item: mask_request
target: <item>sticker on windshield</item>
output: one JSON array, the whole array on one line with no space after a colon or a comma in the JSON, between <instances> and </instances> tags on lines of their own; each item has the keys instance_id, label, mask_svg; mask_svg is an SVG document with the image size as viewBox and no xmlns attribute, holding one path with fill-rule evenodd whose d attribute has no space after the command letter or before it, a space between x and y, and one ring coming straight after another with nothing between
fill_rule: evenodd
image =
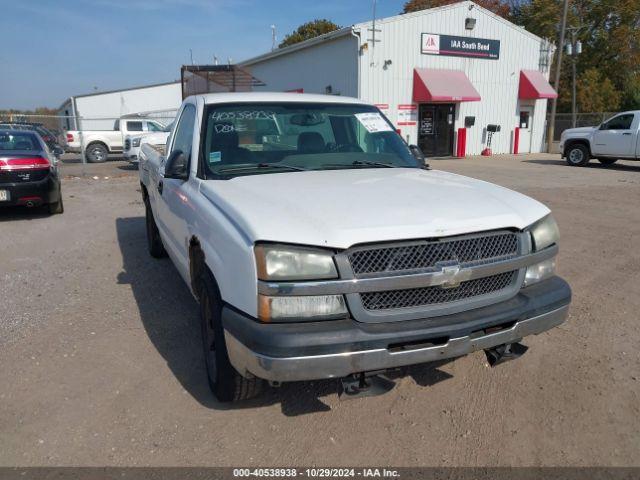
<instances>
[{"instance_id":1,"label":"sticker on windshield","mask_svg":"<svg viewBox=\"0 0 640 480\"><path fill-rule=\"evenodd\" d=\"M210 152L209 155L209 164L211 164L221 162L222 159L220 151L216 151L214 152Z\"/></svg>"},{"instance_id":2,"label":"sticker on windshield","mask_svg":"<svg viewBox=\"0 0 640 480\"><path fill-rule=\"evenodd\" d=\"M354 114L356 117L368 132L372 133L389 131L393 131L392 127L388 124L380 114L376 112L369 112L365 113Z\"/></svg>"}]
</instances>

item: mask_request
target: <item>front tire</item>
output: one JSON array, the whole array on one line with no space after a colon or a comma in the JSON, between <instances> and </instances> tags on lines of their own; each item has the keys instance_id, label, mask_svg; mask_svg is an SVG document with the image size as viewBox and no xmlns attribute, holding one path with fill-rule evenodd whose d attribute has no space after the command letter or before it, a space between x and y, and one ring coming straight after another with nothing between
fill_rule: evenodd
<instances>
[{"instance_id":1,"label":"front tire","mask_svg":"<svg viewBox=\"0 0 640 480\"><path fill-rule=\"evenodd\" d=\"M88 146L85 151L85 157L89 163L102 163L106 161L108 157L108 149L104 144L100 143L93 143Z\"/></svg>"},{"instance_id":2,"label":"front tire","mask_svg":"<svg viewBox=\"0 0 640 480\"><path fill-rule=\"evenodd\" d=\"M613 164L617 162L618 159L606 158L598 158L598 161L604 166L608 166Z\"/></svg>"},{"instance_id":3,"label":"front tire","mask_svg":"<svg viewBox=\"0 0 640 480\"><path fill-rule=\"evenodd\" d=\"M574 144L567 148L566 155L566 161L568 165L573 166L584 166L589 162L590 158L590 153L588 148L583 144Z\"/></svg>"},{"instance_id":4,"label":"front tire","mask_svg":"<svg viewBox=\"0 0 640 480\"><path fill-rule=\"evenodd\" d=\"M218 291L210 273L205 271L199 283L200 287L199 294L202 338L208 382L213 393L220 402L231 402L249 399L258 395L264 386L264 381L256 377L246 378L239 374L231 364L228 356L221 319L222 309L222 303Z\"/></svg>"},{"instance_id":5,"label":"front tire","mask_svg":"<svg viewBox=\"0 0 640 480\"><path fill-rule=\"evenodd\" d=\"M147 238L148 250L150 255L154 258L162 258L167 256L166 251L164 247L150 206L148 200L145 200L145 214Z\"/></svg>"}]
</instances>

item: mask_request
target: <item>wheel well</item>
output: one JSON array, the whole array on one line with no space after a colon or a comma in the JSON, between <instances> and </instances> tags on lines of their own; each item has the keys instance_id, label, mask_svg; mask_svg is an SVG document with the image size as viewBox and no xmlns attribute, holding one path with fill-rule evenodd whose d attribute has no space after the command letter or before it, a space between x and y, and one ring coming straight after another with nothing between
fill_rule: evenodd
<instances>
[{"instance_id":1,"label":"wheel well","mask_svg":"<svg viewBox=\"0 0 640 480\"><path fill-rule=\"evenodd\" d=\"M89 143L86 148L88 148L93 145L100 145L104 146L107 151L108 152L109 152L109 148L104 142L96 140Z\"/></svg>"},{"instance_id":2,"label":"wheel well","mask_svg":"<svg viewBox=\"0 0 640 480\"><path fill-rule=\"evenodd\" d=\"M569 140L566 142L565 149L565 154L567 154L570 148L576 144L580 144L586 147L589 152L590 156L591 154L590 145L588 141L583 139L577 139L573 140Z\"/></svg>"},{"instance_id":3,"label":"wheel well","mask_svg":"<svg viewBox=\"0 0 640 480\"><path fill-rule=\"evenodd\" d=\"M205 260L205 256L198 239L193 235L189 241L189 254L190 276L192 290L196 297L199 297L201 276L208 268Z\"/></svg>"}]
</instances>

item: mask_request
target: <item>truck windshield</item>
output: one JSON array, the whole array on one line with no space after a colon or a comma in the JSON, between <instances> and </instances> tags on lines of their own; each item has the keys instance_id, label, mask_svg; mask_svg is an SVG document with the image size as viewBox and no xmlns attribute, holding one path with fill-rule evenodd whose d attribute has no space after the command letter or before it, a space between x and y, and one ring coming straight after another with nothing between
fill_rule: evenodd
<instances>
[{"instance_id":1,"label":"truck windshield","mask_svg":"<svg viewBox=\"0 0 640 480\"><path fill-rule=\"evenodd\" d=\"M205 112L205 121L201 146L207 178L224 178L241 175L265 174L306 170L373 168L390 168L394 167L415 168L422 167L413 156L405 143L388 120L373 106L353 104L284 102L280 103L218 105L209 107Z\"/></svg>"}]
</instances>

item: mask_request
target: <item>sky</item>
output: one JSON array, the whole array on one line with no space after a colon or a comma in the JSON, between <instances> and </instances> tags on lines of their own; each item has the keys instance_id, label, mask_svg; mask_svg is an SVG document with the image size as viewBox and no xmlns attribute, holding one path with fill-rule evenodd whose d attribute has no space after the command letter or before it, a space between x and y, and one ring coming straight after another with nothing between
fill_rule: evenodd
<instances>
[{"instance_id":1,"label":"sky","mask_svg":"<svg viewBox=\"0 0 640 480\"><path fill-rule=\"evenodd\" d=\"M235 63L268 51L271 47L271 24L276 25L278 40L302 23L318 18L327 18L342 26L372 19L372 0L0 0L0 30L2 37L0 44L0 108L32 109L40 106L56 108L68 97L93 92L95 87L100 91L178 80L180 76L180 65L191 63L190 48L195 64L211 64L215 54L224 63L229 57ZM405 0L377 0L378 19L400 13Z\"/></svg>"}]
</instances>

